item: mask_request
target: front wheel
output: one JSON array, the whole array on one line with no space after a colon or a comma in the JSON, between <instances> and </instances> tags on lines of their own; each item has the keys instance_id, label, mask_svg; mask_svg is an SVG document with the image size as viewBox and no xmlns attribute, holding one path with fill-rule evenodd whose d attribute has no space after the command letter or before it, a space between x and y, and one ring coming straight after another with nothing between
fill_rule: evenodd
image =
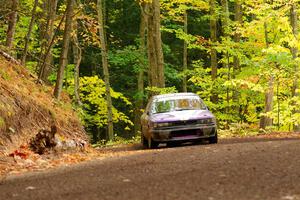
<instances>
[{"instance_id":1,"label":"front wheel","mask_svg":"<svg viewBox=\"0 0 300 200\"><path fill-rule=\"evenodd\" d=\"M148 147L149 149L153 149L158 148L159 144L158 142L153 141L153 140L151 137L148 141Z\"/></svg>"},{"instance_id":2,"label":"front wheel","mask_svg":"<svg viewBox=\"0 0 300 200\"><path fill-rule=\"evenodd\" d=\"M141 140L141 142L144 149L147 149L148 147L148 141L142 133Z\"/></svg>"},{"instance_id":3,"label":"front wheel","mask_svg":"<svg viewBox=\"0 0 300 200\"><path fill-rule=\"evenodd\" d=\"M170 148L179 146L181 144L178 142L172 141L174 142L167 142L167 147L171 147Z\"/></svg>"},{"instance_id":4,"label":"front wheel","mask_svg":"<svg viewBox=\"0 0 300 200\"><path fill-rule=\"evenodd\" d=\"M210 144L214 144L218 143L218 135L216 132L215 136L209 138L209 142Z\"/></svg>"},{"instance_id":5,"label":"front wheel","mask_svg":"<svg viewBox=\"0 0 300 200\"><path fill-rule=\"evenodd\" d=\"M143 134L141 137L141 142L144 149L154 149L158 147L159 145L159 143L152 140L153 139L147 139Z\"/></svg>"}]
</instances>

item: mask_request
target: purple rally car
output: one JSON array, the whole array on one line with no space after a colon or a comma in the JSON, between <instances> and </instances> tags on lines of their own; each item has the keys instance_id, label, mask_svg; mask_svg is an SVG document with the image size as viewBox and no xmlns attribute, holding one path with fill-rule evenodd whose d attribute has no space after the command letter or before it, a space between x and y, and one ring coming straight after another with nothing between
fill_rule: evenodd
<instances>
[{"instance_id":1,"label":"purple rally car","mask_svg":"<svg viewBox=\"0 0 300 200\"><path fill-rule=\"evenodd\" d=\"M204 139L208 139L209 143L217 143L218 140L216 120L213 114L208 109L200 97L193 93L176 93L172 94L158 95L152 97L149 101L145 110L141 118L142 130L141 139L142 137L142 143L145 148L154 148L158 147L159 143L165 143L170 144L176 142L194 142Z\"/></svg>"}]
</instances>

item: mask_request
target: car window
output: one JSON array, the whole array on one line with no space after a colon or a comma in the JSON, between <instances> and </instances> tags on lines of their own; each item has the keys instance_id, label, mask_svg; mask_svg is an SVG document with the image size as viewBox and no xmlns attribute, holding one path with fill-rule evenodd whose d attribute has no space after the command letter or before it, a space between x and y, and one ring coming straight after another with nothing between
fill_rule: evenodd
<instances>
[{"instance_id":1,"label":"car window","mask_svg":"<svg viewBox=\"0 0 300 200\"><path fill-rule=\"evenodd\" d=\"M165 99L154 101L152 105L151 112L152 113L154 114L158 113L162 113L175 111L190 110L204 110L207 108L206 107L202 100L198 98L179 98L175 99Z\"/></svg>"}]
</instances>

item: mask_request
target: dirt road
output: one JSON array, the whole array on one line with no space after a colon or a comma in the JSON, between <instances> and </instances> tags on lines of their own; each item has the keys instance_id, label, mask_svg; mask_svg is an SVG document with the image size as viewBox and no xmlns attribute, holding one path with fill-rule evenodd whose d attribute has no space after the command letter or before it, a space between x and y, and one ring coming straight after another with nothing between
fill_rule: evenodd
<instances>
[{"instance_id":1,"label":"dirt road","mask_svg":"<svg viewBox=\"0 0 300 200\"><path fill-rule=\"evenodd\" d=\"M249 199L266 200L270 199L291 200L300 199L300 139L286 139L278 140L266 139L260 140L239 139L237 140L224 140L215 145L199 145L170 148L163 148L155 150L136 150L126 154L94 161L67 168L63 168L46 172L28 174L17 177L10 177L0 185L0 200L17 199L73 199L85 199L89 200L96 199L110 200L126 199L130 200L137 199L150 199L177 200L205 199L210 200L219 199L238 200Z\"/></svg>"}]
</instances>

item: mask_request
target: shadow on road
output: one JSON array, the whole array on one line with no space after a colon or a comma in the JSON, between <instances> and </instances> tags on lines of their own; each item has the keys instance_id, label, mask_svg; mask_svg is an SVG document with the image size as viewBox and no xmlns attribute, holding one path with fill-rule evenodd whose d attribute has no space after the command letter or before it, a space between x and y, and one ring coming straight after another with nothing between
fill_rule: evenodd
<instances>
[{"instance_id":1,"label":"shadow on road","mask_svg":"<svg viewBox=\"0 0 300 200\"><path fill-rule=\"evenodd\" d=\"M262 137L248 137L250 138L244 137L246 138L235 138L219 139L219 143L217 144L210 144L206 141L199 142L195 143L189 143L177 144L172 146L168 146L165 144L160 144L158 148L159 149L176 148L180 147L208 145L219 145L236 144L243 143L264 142L280 141L295 140L299 140L300 138L300 137L290 137L282 138ZM133 151L144 150L141 144L137 143L135 144L125 145L114 147L108 147L96 149L100 152L110 152L115 153L120 152ZM146 148L145 151L147 151Z\"/></svg>"},{"instance_id":2,"label":"shadow on road","mask_svg":"<svg viewBox=\"0 0 300 200\"><path fill-rule=\"evenodd\" d=\"M287 137L283 138L265 137L250 137L248 138L235 138L221 139L219 143L220 144L227 144L244 143L261 142L265 142L280 141L295 140L299 140L300 138L300 137Z\"/></svg>"}]
</instances>

